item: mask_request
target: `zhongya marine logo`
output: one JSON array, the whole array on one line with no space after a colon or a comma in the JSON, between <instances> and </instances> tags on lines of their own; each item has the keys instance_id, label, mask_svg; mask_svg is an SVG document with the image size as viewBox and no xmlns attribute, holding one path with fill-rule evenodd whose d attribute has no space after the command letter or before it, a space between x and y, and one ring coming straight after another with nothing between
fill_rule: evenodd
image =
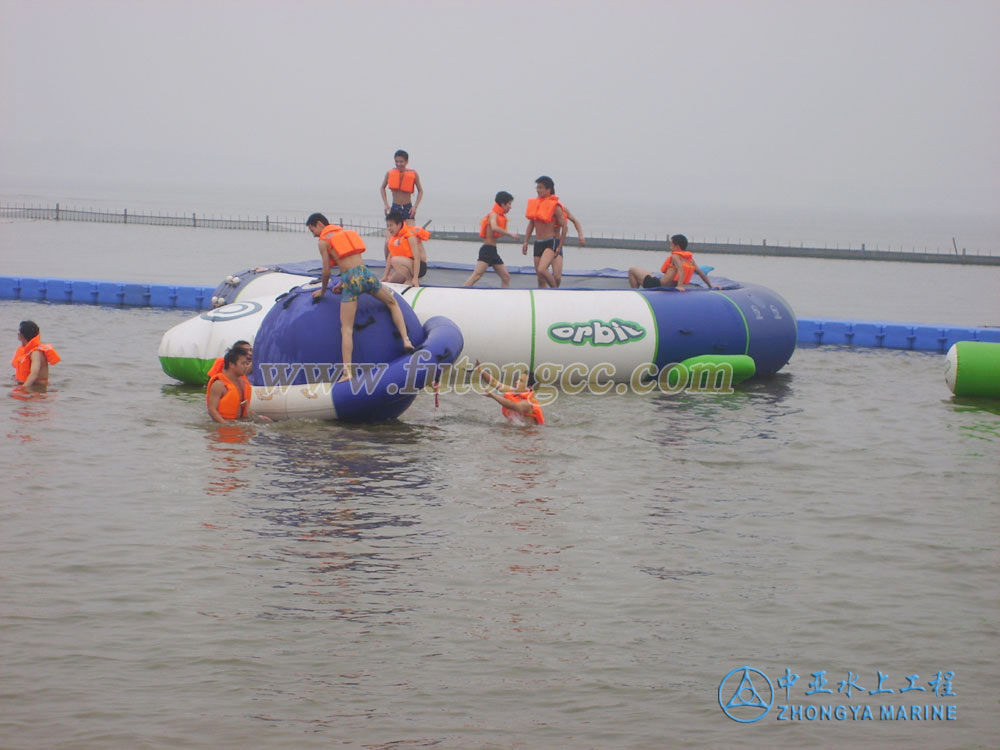
<instances>
[{"instance_id":1,"label":"zhongya marine logo","mask_svg":"<svg viewBox=\"0 0 1000 750\"><path fill-rule=\"evenodd\" d=\"M726 674L719 686L718 693L719 704L725 714L731 719L740 723L753 723L759 721L769 712L774 700L774 691L770 679L762 672L747 665L733 670Z\"/></svg>"},{"instance_id":2,"label":"zhongya marine logo","mask_svg":"<svg viewBox=\"0 0 1000 750\"><path fill-rule=\"evenodd\" d=\"M548 332L550 339L558 343L567 343L580 346L587 344L594 346L607 346L638 341L645 337L646 333L645 329L635 322L613 319L609 322L594 320L584 323L559 322L549 327Z\"/></svg>"}]
</instances>

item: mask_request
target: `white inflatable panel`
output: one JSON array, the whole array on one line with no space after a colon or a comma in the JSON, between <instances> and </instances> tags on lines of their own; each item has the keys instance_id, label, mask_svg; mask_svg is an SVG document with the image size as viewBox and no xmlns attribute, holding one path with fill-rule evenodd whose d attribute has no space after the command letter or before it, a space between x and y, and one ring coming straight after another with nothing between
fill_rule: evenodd
<instances>
[{"instance_id":1,"label":"white inflatable panel","mask_svg":"<svg viewBox=\"0 0 1000 750\"><path fill-rule=\"evenodd\" d=\"M388 285L401 293L416 313L421 323L436 315L442 315L452 320L461 321L460 327L464 341L463 354L471 360L478 358L485 362L530 364L532 351L532 290L472 289L433 287L412 288ZM478 314L469 315L473 309L483 311Z\"/></svg>"},{"instance_id":2,"label":"white inflatable panel","mask_svg":"<svg viewBox=\"0 0 1000 750\"><path fill-rule=\"evenodd\" d=\"M337 418L331 394L333 383L325 382L281 387L254 386L251 408L254 412L274 419L316 419L331 420Z\"/></svg>"},{"instance_id":3,"label":"white inflatable panel","mask_svg":"<svg viewBox=\"0 0 1000 750\"><path fill-rule=\"evenodd\" d=\"M605 362L613 363L618 379L626 379L636 365L655 361L656 327L649 306L640 294L630 294L620 290L541 290L534 293L535 327L534 366L544 363L582 363L589 368Z\"/></svg>"}]
</instances>

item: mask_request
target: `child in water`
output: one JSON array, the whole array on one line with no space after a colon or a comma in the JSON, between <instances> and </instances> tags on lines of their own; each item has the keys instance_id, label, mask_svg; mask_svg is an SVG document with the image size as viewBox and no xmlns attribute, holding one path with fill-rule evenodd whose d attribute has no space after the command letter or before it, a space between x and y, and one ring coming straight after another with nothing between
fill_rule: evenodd
<instances>
[{"instance_id":1,"label":"child in water","mask_svg":"<svg viewBox=\"0 0 1000 750\"><path fill-rule=\"evenodd\" d=\"M529 425L533 424L544 425L545 421L541 406L538 402L533 391L528 388L528 374L526 370L521 370L516 378L514 388L506 389L485 370L477 359L475 363L474 373L478 371L482 380L487 386L495 383L496 388L483 394L500 404L503 414L512 424ZM502 393L498 394L497 391L502 389Z\"/></svg>"}]
</instances>

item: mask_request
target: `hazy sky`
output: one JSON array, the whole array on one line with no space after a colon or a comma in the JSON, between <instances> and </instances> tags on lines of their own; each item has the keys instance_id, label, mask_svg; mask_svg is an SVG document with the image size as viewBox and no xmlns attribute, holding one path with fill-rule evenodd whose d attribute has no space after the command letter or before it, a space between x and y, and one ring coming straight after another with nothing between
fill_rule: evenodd
<instances>
[{"instance_id":1,"label":"hazy sky","mask_svg":"<svg viewBox=\"0 0 1000 750\"><path fill-rule=\"evenodd\" d=\"M1000 1L648 1L484 2L344 0L0 0L0 179L8 185L23 180L105 178L178 184L377 187L397 148L406 148L425 182L448 192L523 189L543 172L577 196L750 205L1000 212Z\"/></svg>"}]
</instances>

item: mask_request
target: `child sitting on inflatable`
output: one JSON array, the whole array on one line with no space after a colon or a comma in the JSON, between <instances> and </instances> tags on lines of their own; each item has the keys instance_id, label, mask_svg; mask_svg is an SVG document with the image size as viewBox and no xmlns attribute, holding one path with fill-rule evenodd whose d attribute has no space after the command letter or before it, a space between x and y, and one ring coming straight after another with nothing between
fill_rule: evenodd
<instances>
[{"instance_id":1,"label":"child sitting on inflatable","mask_svg":"<svg viewBox=\"0 0 1000 750\"><path fill-rule=\"evenodd\" d=\"M474 373L478 371L483 382L487 385L496 384L496 388L483 394L500 404L503 414L512 424L525 425L545 425L542 409L535 396L533 391L528 388L528 376L527 371L521 370L517 377L514 388L510 389L504 389L499 396L496 391L502 388L502 384L497 381L485 370L477 359L475 363Z\"/></svg>"},{"instance_id":2,"label":"child sitting on inflatable","mask_svg":"<svg viewBox=\"0 0 1000 750\"><path fill-rule=\"evenodd\" d=\"M674 287L683 292L694 274L698 275L705 283L708 288L717 289L721 287L712 284L708 277L700 268L694 260L692 252L687 250L688 242L684 235L678 234L670 238L671 254L664 262L661 268L662 277L658 277L654 274L638 267L631 267L628 272L630 287L649 289L663 287Z\"/></svg>"},{"instance_id":3,"label":"child sitting on inflatable","mask_svg":"<svg viewBox=\"0 0 1000 750\"><path fill-rule=\"evenodd\" d=\"M421 278L425 275L427 270L426 255L422 240L429 239L430 234L426 229L406 224L404 213L394 208L386 216L387 237L385 245L386 266L381 282L404 283L419 288Z\"/></svg>"},{"instance_id":4,"label":"child sitting on inflatable","mask_svg":"<svg viewBox=\"0 0 1000 750\"><path fill-rule=\"evenodd\" d=\"M21 322L19 326L18 338L22 345L16 350L11 363L15 370L14 378L23 390L31 390L44 391L48 385L49 365L59 363L60 357L54 348L49 345L40 343L40 327L33 321L27 320Z\"/></svg>"}]
</instances>

